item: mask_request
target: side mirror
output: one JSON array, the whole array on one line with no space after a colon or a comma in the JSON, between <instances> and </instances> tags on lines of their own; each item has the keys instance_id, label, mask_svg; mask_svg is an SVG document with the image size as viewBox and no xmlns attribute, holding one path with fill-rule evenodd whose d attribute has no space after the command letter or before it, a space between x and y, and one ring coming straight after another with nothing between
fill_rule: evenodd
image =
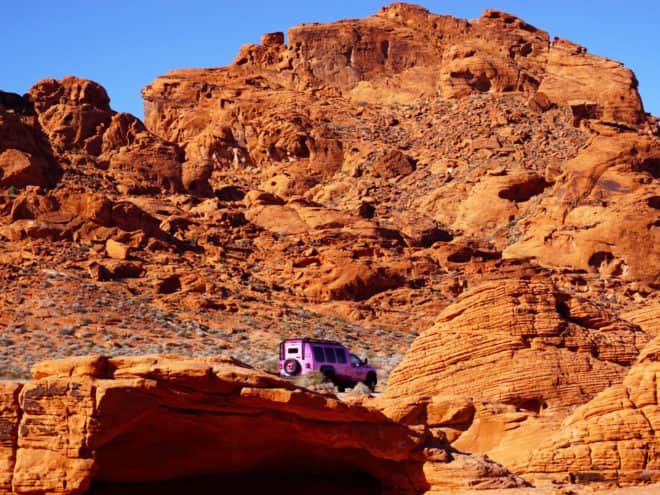
<instances>
[{"instance_id":1,"label":"side mirror","mask_svg":"<svg viewBox=\"0 0 660 495\"><path fill-rule=\"evenodd\" d=\"M366 358L364 358L363 363L365 365L369 364L368 363L368 359Z\"/></svg>"}]
</instances>

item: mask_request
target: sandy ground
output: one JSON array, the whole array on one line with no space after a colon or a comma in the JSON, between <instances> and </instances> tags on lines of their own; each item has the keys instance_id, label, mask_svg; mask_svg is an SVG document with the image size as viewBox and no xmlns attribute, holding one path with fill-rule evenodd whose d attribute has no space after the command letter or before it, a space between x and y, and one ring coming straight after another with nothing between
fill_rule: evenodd
<instances>
[{"instance_id":1,"label":"sandy ground","mask_svg":"<svg viewBox=\"0 0 660 495\"><path fill-rule=\"evenodd\" d=\"M458 492L454 491L436 491L428 492L429 495L450 495L491 495L589 495L593 494L604 495L660 495L660 484L647 485L649 486L635 487L611 488L601 488L593 486L585 486L575 485L556 487L551 486L545 487L514 489L485 490L475 491L462 491Z\"/></svg>"}]
</instances>

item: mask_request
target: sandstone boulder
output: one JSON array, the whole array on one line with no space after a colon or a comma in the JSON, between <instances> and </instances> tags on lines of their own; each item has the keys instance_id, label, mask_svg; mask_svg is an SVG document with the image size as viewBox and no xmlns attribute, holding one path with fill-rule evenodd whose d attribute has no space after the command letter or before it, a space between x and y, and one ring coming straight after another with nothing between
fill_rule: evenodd
<instances>
[{"instance_id":1,"label":"sandstone boulder","mask_svg":"<svg viewBox=\"0 0 660 495\"><path fill-rule=\"evenodd\" d=\"M118 152L111 152L106 154L110 170L117 173L122 180L122 184L125 194L152 194L162 190L170 192L181 192L183 188L181 180L181 157L177 148L171 144L163 143L155 143L148 148L141 144L134 144L123 148Z\"/></svg>"},{"instance_id":2,"label":"sandstone boulder","mask_svg":"<svg viewBox=\"0 0 660 495\"><path fill-rule=\"evenodd\" d=\"M42 157L38 155L34 155L14 149L8 149L0 153L0 168L2 171L2 176L0 180L0 185L7 187L23 187L29 185L50 185L51 181L48 176L50 174L49 163Z\"/></svg>"},{"instance_id":3,"label":"sandstone boulder","mask_svg":"<svg viewBox=\"0 0 660 495\"><path fill-rule=\"evenodd\" d=\"M569 105L577 118L597 118L631 125L641 122L644 117L642 103L637 90L638 83L633 73L618 62L587 54L585 48L563 39L554 39L547 56L547 72L538 88L550 101L562 105Z\"/></svg>"},{"instance_id":4,"label":"sandstone boulder","mask_svg":"<svg viewBox=\"0 0 660 495\"><path fill-rule=\"evenodd\" d=\"M208 489L209 483L242 483L250 493L281 483L283 474L310 486L324 479L337 488L352 478L375 492L391 490L400 493L421 493L431 488L508 487L523 486L523 482L489 460L458 453L450 454L441 443L426 447L427 437L389 420L377 410L308 391L230 359L187 359L170 356L147 356L131 358L90 357L40 363L33 370L35 378L22 387L18 404L15 397L20 385L2 386L2 431L0 483L16 494L43 493L76 494L88 492L114 493L137 482L143 489L176 487L179 479Z\"/></svg>"},{"instance_id":5,"label":"sandstone boulder","mask_svg":"<svg viewBox=\"0 0 660 495\"><path fill-rule=\"evenodd\" d=\"M75 106L88 105L95 107L103 111L110 111L109 105L110 100L104 88L97 83L89 80L68 76L59 81L51 78L42 80L32 87L28 94L33 102L37 111L41 112L54 105L62 104L66 105L70 104Z\"/></svg>"},{"instance_id":6,"label":"sandstone boulder","mask_svg":"<svg viewBox=\"0 0 660 495\"><path fill-rule=\"evenodd\" d=\"M106 254L111 258L122 260L126 260L130 254L130 247L123 243L112 239L108 239L105 244Z\"/></svg>"},{"instance_id":7,"label":"sandstone boulder","mask_svg":"<svg viewBox=\"0 0 660 495\"><path fill-rule=\"evenodd\" d=\"M150 236L157 238L165 237L166 235L161 229L159 220L132 202L128 201L122 201L112 205L111 216L112 222L121 229L130 232L141 231Z\"/></svg>"},{"instance_id":8,"label":"sandstone boulder","mask_svg":"<svg viewBox=\"0 0 660 495\"><path fill-rule=\"evenodd\" d=\"M52 79L44 79L31 88L28 94L33 102L39 117L40 123L54 145L63 148L74 148L81 149L93 155L98 155L101 151L101 135L104 129L109 125L112 112L109 105L109 98L104 88L93 81L68 76L59 81Z\"/></svg>"},{"instance_id":9,"label":"sandstone boulder","mask_svg":"<svg viewBox=\"0 0 660 495\"><path fill-rule=\"evenodd\" d=\"M467 196L457 209L457 215L452 227L474 237L482 233L493 233L517 222L517 218L524 216L533 202L539 198L550 184L545 181L543 177L531 172L520 172L504 175L484 175L478 183L474 185ZM488 208L483 207L488 204Z\"/></svg>"},{"instance_id":10,"label":"sandstone boulder","mask_svg":"<svg viewBox=\"0 0 660 495\"><path fill-rule=\"evenodd\" d=\"M141 137L143 138L147 132L143 123L138 119L132 115L124 112L113 114L107 129L103 134L103 142L102 151L106 152L137 142Z\"/></svg>"},{"instance_id":11,"label":"sandstone boulder","mask_svg":"<svg viewBox=\"0 0 660 495\"><path fill-rule=\"evenodd\" d=\"M614 382L619 382L649 337L638 327L619 319L588 301L560 292L550 284L511 280L503 280L484 284L462 295L439 316L436 324L415 340L404 360L392 373L384 398L397 402L414 401L414 397L433 396L443 393L510 404L527 411L541 412L546 409L561 409L581 404Z\"/></svg>"},{"instance_id":12,"label":"sandstone boulder","mask_svg":"<svg viewBox=\"0 0 660 495\"><path fill-rule=\"evenodd\" d=\"M0 184L4 187L16 187L20 188L30 185L49 187L54 185L59 177L61 171L52 154L49 144L35 120L33 108L27 100L17 95L0 91L0 97L5 103L0 103Z\"/></svg>"},{"instance_id":13,"label":"sandstone boulder","mask_svg":"<svg viewBox=\"0 0 660 495\"><path fill-rule=\"evenodd\" d=\"M182 183L185 190L196 196L207 196L211 195L212 191L209 181L212 174L212 165L208 162L184 162L182 166Z\"/></svg>"},{"instance_id":14,"label":"sandstone boulder","mask_svg":"<svg viewBox=\"0 0 660 495\"><path fill-rule=\"evenodd\" d=\"M365 300L382 291L398 287L405 283L405 278L389 267L374 265L369 263L339 258L324 259L320 267L320 273L315 273L310 277L299 282L306 295L315 300Z\"/></svg>"},{"instance_id":15,"label":"sandstone boulder","mask_svg":"<svg viewBox=\"0 0 660 495\"><path fill-rule=\"evenodd\" d=\"M658 431L660 424L660 406L658 402L658 378L660 371L660 340L656 337L644 349L622 382L604 390L588 403L580 407L566 421L559 432L541 445L532 455L529 463L524 470L530 478L539 477L583 483L594 482L612 482L621 485L632 485L642 483L657 483L660 479Z\"/></svg>"},{"instance_id":16,"label":"sandstone boulder","mask_svg":"<svg viewBox=\"0 0 660 495\"><path fill-rule=\"evenodd\" d=\"M410 174L415 170L415 161L410 157L398 150L393 150L386 153L377 159L373 165L373 173L377 176L387 179L389 179Z\"/></svg>"}]
</instances>

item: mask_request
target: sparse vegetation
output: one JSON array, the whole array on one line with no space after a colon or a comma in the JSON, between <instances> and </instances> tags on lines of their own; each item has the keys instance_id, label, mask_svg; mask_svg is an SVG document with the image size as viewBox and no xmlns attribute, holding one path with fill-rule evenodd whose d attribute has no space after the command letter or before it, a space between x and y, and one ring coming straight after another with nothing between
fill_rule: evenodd
<instances>
[{"instance_id":1,"label":"sparse vegetation","mask_svg":"<svg viewBox=\"0 0 660 495\"><path fill-rule=\"evenodd\" d=\"M368 386L361 382L358 382L354 387L346 391L346 395L353 397L359 397L370 396L372 393Z\"/></svg>"},{"instance_id":2,"label":"sparse vegetation","mask_svg":"<svg viewBox=\"0 0 660 495\"><path fill-rule=\"evenodd\" d=\"M329 378L320 371L313 371L295 378L294 383L298 386L317 392L334 394L338 393L337 387L331 382Z\"/></svg>"},{"instance_id":3,"label":"sparse vegetation","mask_svg":"<svg viewBox=\"0 0 660 495\"><path fill-rule=\"evenodd\" d=\"M325 374L318 370L315 370L303 375L299 376L295 378L294 383L299 386L307 388L318 385L331 382Z\"/></svg>"},{"instance_id":4,"label":"sparse vegetation","mask_svg":"<svg viewBox=\"0 0 660 495\"><path fill-rule=\"evenodd\" d=\"M0 359L0 380L29 380L31 377L29 370L14 364L8 363L3 359Z\"/></svg>"}]
</instances>

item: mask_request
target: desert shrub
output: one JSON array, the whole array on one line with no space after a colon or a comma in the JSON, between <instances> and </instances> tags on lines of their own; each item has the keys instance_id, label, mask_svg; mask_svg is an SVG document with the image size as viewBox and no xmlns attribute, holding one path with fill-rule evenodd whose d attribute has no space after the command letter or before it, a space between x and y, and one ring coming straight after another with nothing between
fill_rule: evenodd
<instances>
[{"instance_id":1,"label":"desert shrub","mask_svg":"<svg viewBox=\"0 0 660 495\"><path fill-rule=\"evenodd\" d=\"M29 370L17 365L8 363L0 366L0 380L29 380L31 377Z\"/></svg>"},{"instance_id":2,"label":"desert shrub","mask_svg":"<svg viewBox=\"0 0 660 495\"><path fill-rule=\"evenodd\" d=\"M317 370L297 377L293 382L298 386L303 387L316 392L327 394L335 394L339 391L332 381L320 371Z\"/></svg>"},{"instance_id":3,"label":"desert shrub","mask_svg":"<svg viewBox=\"0 0 660 495\"><path fill-rule=\"evenodd\" d=\"M319 385L323 383L329 383L329 379L320 371L316 370L303 375L298 376L293 382L298 386L308 388L312 386Z\"/></svg>"},{"instance_id":4,"label":"desert shrub","mask_svg":"<svg viewBox=\"0 0 660 495\"><path fill-rule=\"evenodd\" d=\"M72 336L74 335L76 328L73 326L65 326L58 330L58 334L63 337Z\"/></svg>"},{"instance_id":5,"label":"desert shrub","mask_svg":"<svg viewBox=\"0 0 660 495\"><path fill-rule=\"evenodd\" d=\"M337 395L338 391L337 387L331 382L326 382L307 387L307 389L318 393L325 394L330 394Z\"/></svg>"},{"instance_id":6,"label":"desert shrub","mask_svg":"<svg viewBox=\"0 0 660 495\"><path fill-rule=\"evenodd\" d=\"M258 367L268 372L277 373L279 365L279 361L278 357L271 357L264 360L259 363Z\"/></svg>"},{"instance_id":7,"label":"desert shrub","mask_svg":"<svg viewBox=\"0 0 660 495\"><path fill-rule=\"evenodd\" d=\"M365 383L359 382L351 389L347 390L346 394L350 396L356 397L363 396L368 396L372 393L369 387Z\"/></svg>"}]
</instances>

